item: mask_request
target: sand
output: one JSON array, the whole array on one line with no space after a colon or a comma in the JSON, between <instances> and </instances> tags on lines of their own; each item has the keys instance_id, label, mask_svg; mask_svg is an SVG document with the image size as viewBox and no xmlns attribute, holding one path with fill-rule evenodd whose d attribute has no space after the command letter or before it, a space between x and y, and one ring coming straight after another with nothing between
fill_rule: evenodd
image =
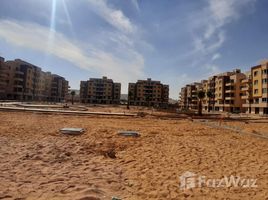
<instances>
[{"instance_id":1,"label":"sand","mask_svg":"<svg viewBox=\"0 0 268 200\"><path fill-rule=\"evenodd\" d=\"M122 117L49 115L29 113L16 113L0 112L1 125L0 130L0 199L64 199L87 200L110 199L114 196L129 200L164 199L257 199L268 199L268 140L238 134L227 130L213 129L204 125L185 119L159 119L148 116L144 118ZM221 178L225 176L237 176L257 179L257 188L230 187L214 188L204 187L181 190L179 177L186 171L212 178ZM85 134L78 136L64 136L58 130L64 127L81 127L86 129ZM141 138L128 138L116 135L118 130L133 130L141 132ZM258 125L254 129L259 129Z\"/></svg>"}]
</instances>

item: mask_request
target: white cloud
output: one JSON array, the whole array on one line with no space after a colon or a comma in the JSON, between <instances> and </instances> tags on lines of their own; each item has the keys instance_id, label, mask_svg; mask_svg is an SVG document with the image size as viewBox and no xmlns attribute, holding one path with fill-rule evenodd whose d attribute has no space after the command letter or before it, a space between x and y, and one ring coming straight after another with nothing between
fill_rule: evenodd
<instances>
[{"instance_id":1,"label":"white cloud","mask_svg":"<svg viewBox=\"0 0 268 200\"><path fill-rule=\"evenodd\" d=\"M214 61L220 58L221 58L221 54L219 53L215 53L212 57L212 61Z\"/></svg>"},{"instance_id":2,"label":"white cloud","mask_svg":"<svg viewBox=\"0 0 268 200\"><path fill-rule=\"evenodd\" d=\"M95 12L107 22L111 25L120 30L126 33L134 33L136 28L135 25L131 23L130 19L125 16L121 10L115 9L108 6L107 1L103 0L87 0L87 2L89 2L92 7L90 8Z\"/></svg>"},{"instance_id":3,"label":"white cloud","mask_svg":"<svg viewBox=\"0 0 268 200\"><path fill-rule=\"evenodd\" d=\"M33 23L5 20L0 20L0 38L4 39L10 44L39 51L40 52L50 54L59 58L65 60L82 69L96 72L102 75L106 75L118 81L120 81L126 86L129 81L134 81L143 76L143 71L144 63L143 56L141 55L133 49L129 48L125 48L122 56L118 56L111 53L92 47L87 48L89 49L82 49L79 45L62 34L58 32L53 33L54 38L53 43L49 43L48 40L50 33L50 29L46 27ZM126 92L126 88L122 88L124 92Z\"/></svg>"},{"instance_id":4,"label":"white cloud","mask_svg":"<svg viewBox=\"0 0 268 200\"><path fill-rule=\"evenodd\" d=\"M205 20L201 20L197 28L202 30L203 28L204 32L198 35L195 35L194 41L195 51L200 51L206 54L214 53L218 49L222 46L225 40L225 33L224 26L227 24L232 22L240 17L241 10L247 6L255 5L254 4L256 0L245 0L241 1L233 0L207 0L208 7L204 10L201 18Z\"/></svg>"},{"instance_id":5,"label":"white cloud","mask_svg":"<svg viewBox=\"0 0 268 200\"><path fill-rule=\"evenodd\" d=\"M138 0L131 0L131 1L135 8L138 12L140 11L140 7L139 6Z\"/></svg>"}]
</instances>

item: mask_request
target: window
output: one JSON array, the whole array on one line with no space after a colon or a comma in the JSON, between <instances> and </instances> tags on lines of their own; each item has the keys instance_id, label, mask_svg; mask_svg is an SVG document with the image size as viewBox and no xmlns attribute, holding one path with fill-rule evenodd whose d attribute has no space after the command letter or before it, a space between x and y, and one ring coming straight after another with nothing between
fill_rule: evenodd
<instances>
[{"instance_id":1,"label":"window","mask_svg":"<svg viewBox=\"0 0 268 200\"><path fill-rule=\"evenodd\" d=\"M258 75L258 71L255 71L254 73L254 77L256 77Z\"/></svg>"},{"instance_id":2,"label":"window","mask_svg":"<svg viewBox=\"0 0 268 200\"><path fill-rule=\"evenodd\" d=\"M262 98L262 102L267 102L267 98Z\"/></svg>"},{"instance_id":3,"label":"window","mask_svg":"<svg viewBox=\"0 0 268 200\"><path fill-rule=\"evenodd\" d=\"M267 88L263 88L262 91L262 93L267 93Z\"/></svg>"},{"instance_id":4,"label":"window","mask_svg":"<svg viewBox=\"0 0 268 200\"><path fill-rule=\"evenodd\" d=\"M254 85L257 85L258 84L258 80L255 80L254 83Z\"/></svg>"},{"instance_id":5,"label":"window","mask_svg":"<svg viewBox=\"0 0 268 200\"><path fill-rule=\"evenodd\" d=\"M258 89L255 89L254 92L254 94L258 94Z\"/></svg>"}]
</instances>

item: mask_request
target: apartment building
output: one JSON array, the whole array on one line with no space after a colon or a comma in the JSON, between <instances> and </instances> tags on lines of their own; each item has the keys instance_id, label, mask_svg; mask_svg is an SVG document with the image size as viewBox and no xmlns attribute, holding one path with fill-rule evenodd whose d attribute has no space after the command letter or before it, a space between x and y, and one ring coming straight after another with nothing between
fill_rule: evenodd
<instances>
[{"instance_id":1,"label":"apartment building","mask_svg":"<svg viewBox=\"0 0 268 200\"><path fill-rule=\"evenodd\" d=\"M216 111L237 112L243 112L244 110L242 106L243 102L242 103L241 92L241 81L247 77L244 73L241 73L241 70L237 69L232 72L227 72L217 75L215 79L215 109Z\"/></svg>"},{"instance_id":2,"label":"apartment building","mask_svg":"<svg viewBox=\"0 0 268 200\"><path fill-rule=\"evenodd\" d=\"M188 86L187 94L187 98L188 98L190 102L189 103L191 109L198 109L198 100L199 102L198 95L198 91L202 90L202 83L197 82L193 83L189 88Z\"/></svg>"},{"instance_id":3,"label":"apartment building","mask_svg":"<svg viewBox=\"0 0 268 200\"><path fill-rule=\"evenodd\" d=\"M240 87L242 103L243 110L247 113L251 113L251 105L253 104L252 91L252 78L251 71L249 71L245 73L245 78L241 80L241 89Z\"/></svg>"},{"instance_id":4,"label":"apartment building","mask_svg":"<svg viewBox=\"0 0 268 200\"><path fill-rule=\"evenodd\" d=\"M49 100L59 102L65 100L65 97L67 97L68 91L69 85L68 87L68 82L62 77L58 75L52 74L51 92L50 97L49 95Z\"/></svg>"},{"instance_id":5,"label":"apartment building","mask_svg":"<svg viewBox=\"0 0 268 200\"><path fill-rule=\"evenodd\" d=\"M222 73L214 76L209 77L208 80L202 80L201 83L194 83L186 86L181 90L185 92L180 95L181 102L184 102L185 107L192 109L198 109L198 98L197 93L200 89L206 93L205 97L202 101L203 109L206 110L224 111L229 112L243 112L246 110L242 104L246 102L242 98L243 94L241 90L243 88L243 84L245 84L241 81L246 79L246 75L237 69L235 71ZM210 91L211 95L212 93L211 98L207 95ZM185 101L187 102L185 105Z\"/></svg>"},{"instance_id":6,"label":"apartment building","mask_svg":"<svg viewBox=\"0 0 268 200\"><path fill-rule=\"evenodd\" d=\"M255 66L251 68L252 86L252 104L249 105L251 113L260 114L268 114L268 67L268 63L266 60L259 65Z\"/></svg>"},{"instance_id":7,"label":"apartment building","mask_svg":"<svg viewBox=\"0 0 268 200\"><path fill-rule=\"evenodd\" d=\"M57 80L58 75L51 74L50 72L43 72L41 68L29 63L19 59L12 61L8 61L4 62L2 58L1 65L1 70L4 71L0 76L1 82L4 82L5 84L2 91L1 99L15 100L38 101L63 101L68 91L68 82L62 77L60 77L61 81L61 85L56 88L58 91L56 95L53 90L53 85Z\"/></svg>"},{"instance_id":8,"label":"apartment building","mask_svg":"<svg viewBox=\"0 0 268 200\"><path fill-rule=\"evenodd\" d=\"M202 101L203 109L207 111L210 110L210 111L215 109L215 82L216 76L212 76L207 79L209 80L203 80L201 81L202 87L203 92L204 90L205 95L204 99ZM213 96L208 96L209 91L212 95Z\"/></svg>"},{"instance_id":9,"label":"apartment building","mask_svg":"<svg viewBox=\"0 0 268 200\"><path fill-rule=\"evenodd\" d=\"M159 81L154 81L149 78L146 80L139 80L135 83L129 83L128 92L129 96L128 96L130 104L131 105L148 106L154 106L165 107L168 105L169 95L169 86L163 84Z\"/></svg>"},{"instance_id":10,"label":"apartment building","mask_svg":"<svg viewBox=\"0 0 268 200\"><path fill-rule=\"evenodd\" d=\"M80 84L80 101L83 103L106 104L118 104L120 103L121 89L121 83L117 83L113 82L113 80L106 77L101 77L103 78L91 78L87 81L81 81Z\"/></svg>"},{"instance_id":11,"label":"apartment building","mask_svg":"<svg viewBox=\"0 0 268 200\"><path fill-rule=\"evenodd\" d=\"M185 109L197 109L198 107L198 91L201 90L202 90L202 83L194 82L196 83L189 84L182 88L180 94L180 108Z\"/></svg>"},{"instance_id":12,"label":"apartment building","mask_svg":"<svg viewBox=\"0 0 268 200\"><path fill-rule=\"evenodd\" d=\"M8 84L7 80L8 82L8 67L5 63L5 59L1 57L0 58L0 99L6 99L6 89Z\"/></svg>"},{"instance_id":13,"label":"apartment building","mask_svg":"<svg viewBox=\"0 0 268 200\"><path fill-rule=\"evenodd\" d=\"M182 87L181 90L180 94L179 95L179 107L182 109L186 109L187 107L187 89L186 87Z\"/></svg>"}]
</instances>

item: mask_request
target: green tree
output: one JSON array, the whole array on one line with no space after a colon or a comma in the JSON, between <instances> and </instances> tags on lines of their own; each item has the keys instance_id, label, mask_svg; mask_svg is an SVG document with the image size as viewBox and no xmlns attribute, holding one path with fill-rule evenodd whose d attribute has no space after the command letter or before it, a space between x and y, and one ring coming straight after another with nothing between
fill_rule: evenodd
<instances>
[{"instance_id":1,"label":"green tree","mask_svg":"<svg viewBox=\"0 0 268 200\"><path fill-rule=\"evenodd\" d=\"M147 103L148 108L150 105L151 97L152 96L148 94L148 95L145 96L145 99Z\"/></svg>"},{"instance_id":2,"label":"green tree","mask_svg":"<svg viewBox=\"0 0 268 200\"><path fill-rule=\"evenodd\" d=\"M70 93L72 98L71 100L72 102L72 106L74 103L74 101L75 91L71 91L71 93Z\"/></svg>"},{"instance_id":3,"label":"green tree","mask_svg":"<svg viewBox=\"0 0 268 200\"><path fill-rule=\"evenodd\" d=\"M210 106L211 100L214 96L213 92L210 90L209 91L208 90L206 94L209 99L208 102L208 112L210 112Z\"/></svg>"},{"instance_id":4,"label":"green tree","mask_svg":"<svg viewBox=\"0 0 268 200\"><path fill-rule=\"evenodd\" d=\"M192 99L193 98L189 97L187 99L187 110L189 110Z\"/></svg>"},{"instance_id":5,"label":"green tree","mask_svg":"<svg viewBox=\"0 0 268 200\"><path fill-rule=\"evenodd\" d=\"M199 90L201 91L198 91L197 95L199 100L198 107L198 115L200 115L201 117L202 113L202 100L203 100L205 96L205 92L203 90Z\"/></svg>"},{"instance_id":6,"label":"green tree","mask_svg":"<svg viewBox=\"0 0 268 200\"><path fill-rule=\"evenodd\" d=\"M130 100L133 95L133 94L130 90L128 94L127 108L128 109L130 109Z\"/></svg>"}]
</instances>

